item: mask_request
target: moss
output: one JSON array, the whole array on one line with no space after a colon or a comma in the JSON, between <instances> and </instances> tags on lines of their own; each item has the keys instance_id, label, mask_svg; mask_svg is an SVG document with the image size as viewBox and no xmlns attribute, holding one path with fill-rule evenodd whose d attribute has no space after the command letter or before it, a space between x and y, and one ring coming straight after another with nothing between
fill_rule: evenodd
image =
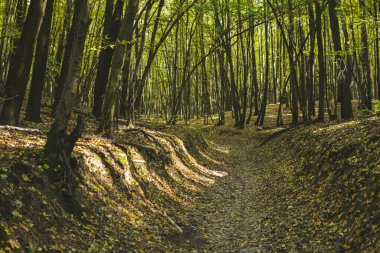
<instances>
[{"instance_id":1,"label":"moss","mask_svg":"<svg viewBox=\"0 0 380 253\"><path fill-rule=\"evenodd\" d=\"M128 162L127 157L123 154L121 153L119 156L119 160L121 164L122 164L124 168L127 168L128 166Z\"/></svg>"}]
</instances>

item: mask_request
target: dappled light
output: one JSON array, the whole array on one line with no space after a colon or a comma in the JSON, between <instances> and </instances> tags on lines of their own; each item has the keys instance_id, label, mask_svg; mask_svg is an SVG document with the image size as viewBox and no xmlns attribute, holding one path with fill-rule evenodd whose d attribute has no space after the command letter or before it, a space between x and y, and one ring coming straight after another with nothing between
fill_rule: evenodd
<instances>
[{"instance_id":1,"label":"dappled light","mask_svg":"<svg viewBox=\"0 0 380 253\"><path fill-rule=\"evenodd\" d=\"M167 160L161 167L154 162L147 160L148 156L135 147L126 145L114 145L109 140L95 136L89 136L79 142L75 149L75 156L81 164L78 168L82 178L74 195L79 202L75 217L70 217L71 209L65 210L62 218L69 222L76 217L87 220L93 220L105 213L100 224L87 225L87 229L74 232L78 236L82 233L88 233L88 239L96 235L97 226L104 226L105 222L117 227L116 223L127 223L138 230L151 225L145 221L147 216L155 215L164 221L166 229L176 229L172 219L168 215L166 210L161 207L161 198L165 198L176 203L180 206L191 208L192 204L183 191L190 191L194 192L205 191L219 179L227 174L207 167L191 155L182 140L177 137L154 131L143 130L154 136L165 153L163 155ZM27 153L34 153L41 157L44 140L37 132L1 130L2 143L1 150L2 159L7 161L3 169L12 168L12 159L17 162L20 156L25 156L18 162L30 166L30 171L36 166L47 172L55 169L44 165L37 165L33 157L29 157ZM204 155L204 164L208 163L221 165L209 155ZM35 176L26 176L25 180L35 180ZM49 212L58 212L48 208L46 218L50 217ZM54 239L54 234L61 233L57 229L49 238ZM65 180L72 181L74 175L69 175ZM64 245L56 243L54 247L60 249ZM42 195L51 194L46 190L41 190ZM107 230L108 224L104 229L108 233L112 232L111 227ZM62 243L72 237L63 238ZM24 175L35 172L29 171ZM37 176L44 178L41 173ZM51 199L47 195L45 199ZM124 231L128 234L128 228Z\"/></svg>"},{"instance_id":2,"label":"dappled light","mask_svg":"<svg viewBox=\"0 0 380 253\"><path fill-rule=\"evenodd\" d=\"M0 253L48 252L89 253L153 253L354 252L380 252L380 0L56 0L0 0Z\"/></svg>"}]
</instances>

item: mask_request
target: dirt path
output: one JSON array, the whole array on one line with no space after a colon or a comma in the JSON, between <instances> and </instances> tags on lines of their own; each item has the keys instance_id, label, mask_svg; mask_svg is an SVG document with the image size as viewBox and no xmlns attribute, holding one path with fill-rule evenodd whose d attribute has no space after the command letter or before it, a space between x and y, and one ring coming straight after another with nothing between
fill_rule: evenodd
<instances>
[{"instance_id":1,"label":"dirt path","mask_svg":"<svg viewBox=\"0 0 380 253\"><path fill-rule=\"evenodd\" d=\"M196 211L191 214L194 221L195 228L198 234L205 238L206 242L202 245L198 245L198 250L202 252L252 252L265 251L265 244L259 231L259 224L266 216L269 210L273 208L273 204L266 201L267 188L272 183L266 179L266 171L263 171L258 168L257 159L252 159L255 154L254 150L260 142L259 136L250 134L248 138L246 132L237 132L218 133L213 135L209 140L210 147L208 153L218 161L222 161L219 169L228 173L224 179L220 180L213 186L203 193L199 200L199 204Z\"/></svg>"},{"instance_id":2,"label":"dirt path","mask_svg":"<svg viewBox=\"0 0 380 253\"><path fill-rule=\"evenodd\" d=\"M205 188L196 202L196 208L188 211L194 236L189 238L191 252L333 252L378 252L379 190L378 185L371 182L378 182L379 175L374 162L378 160L378 121L376 117L367 120L328 124L301 128L295 128L277 135L264 145L259 145L273 133L280 130L257 130L250 128L241 131L224 128L217 129L209 138L209 148L205 151L216 160L221 162L220 165L210 165L211 169L223 171L229 175L215 181L214 185ZM365 144L362 140L369 140Z\"/></svg>"}]
</instances>

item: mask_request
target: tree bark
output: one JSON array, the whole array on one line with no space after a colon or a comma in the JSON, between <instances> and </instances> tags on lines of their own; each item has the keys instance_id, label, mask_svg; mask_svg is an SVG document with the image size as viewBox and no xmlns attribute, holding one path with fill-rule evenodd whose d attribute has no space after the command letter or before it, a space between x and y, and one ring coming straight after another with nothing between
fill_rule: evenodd
<instances>
[{"instance_id":1,"label":"tree bark","mask_svg":"<svg viewBox=\"0 0 380 253\"><path fill-rule=\"evenodd\" d=\"M315 50L315 41L316 33L314 12L312 3L308 4L309 18L310 40L310 49L308 59L308 66L307 85L306 89L308 104L308 118L310 121L311 117L311 116L315 116L315 110L314 89L314 72Z\"/></svg>"},{"instance_id":2,"label":"tree bark","mask_svg":"<svg viewBox=\"0 0 380 253\"><path fill-rule=\"evenodd\" d=\"M19 118L22 105L25 96L26 90L29 80L30 71L33 59L33 55L39 30L43 19L47 0L32 0L30 4L26 20L22 32L19 43L11 61L11 64L5 87L5 98L6 100L3 106L0 116L0 124L5 125L19 125Z\"/></svg>"},{"instance_id":3,"label":"tree bark","mask_svg":"<svg viewBox=\"0 0 380 253\"><path fill-rule=\"evenodd\" d=\"M112 15L113 5L113 0L107 0L106 5L106 9L104 21L103 40L102 45L102 49L100 53L98 66L94 89L94 104L92 110L93 115L98 118L100 116L103 102L103 99L106 89L108 77L111 65L112 58L114 51L112 44L114 44L116 40L120 25L120 21L122 14L123 9L124 1L118 0L115 6L114 12Z\"/></svg>"},{"instance_id":4,"label":"tree bark","mask_svg":"<svg viewBox=\"0 0 380 253\"><path fill-rule=\"evenodd\" d=\"M319 92L319 101L318 116L317 121L322 122L324 122L325 116L324 118L325 110L325 94L327 79L326 72L326 68L324 56L324 47L322 31L322 10L319 2L315 2L316 12L316 24L318 52L318 70L319 78L318 82L319 82L318 86Z\"/></svg>"},{"instance_id":5,"label":"tree bark","mask_svg":"<svg viewBox=\"0 0 380 253\"><path fill-rule=\"evenodd\" d=\"M332 38L334 46L334 50L336 54L336 60L338 68L337 69L337 77L339 97L341 102L341 117L344 119L349 119L353 117L351 98L350 84L345 77L347 75L347 71L344 58L342 56L342 49L340 37L339 24L339 20L337 15L337 11L336 9L338 6L337 0L328 0L329 11L331 34L332 32Z\"/></svg>"},{"instance_id":6,"label":"tree bark","mask_svg":"<svg viewBox=\"0 0 380 253\"><path fill-rule=\"evenodd\" d=\"M298 87L297 76L296 67L296 63L294 59L295 46L294 33L294 27L293 8L293 4L292 0L288 0L289 17L290 27L288 30L289 42L289 46L288 50L290 69L290 77L291 99L292 123L293 125L297 125L299 120L298 119L298 95L297 97Z\"/></svg>"},{"instance_id":7,"label":"tree bark","mask_svg":"<svg viewBox=\"0 0 380 253\"><path fill-rule=\"evenodd\" d=\"M371 71L369 55L369 45L368 40L367 27L365 21L361 24L361 37L362 43L361 60L363 71L363 77L365 82L366 94L364 98L364 104L367 110L372 110L372 88ZM362 12L363 18L366 16L364 8L363 9L363 14Z\"/></svg>"},{"instance_id":8,"label":"tree bark","mask_svg":"<svg viewBox=\"0 0 380 253\"><path fill-rule=\"evenodd\" d=\"M264 125L264 121L266 112L267 102L268 93L269 85L269 43L268 39L269 35L268 32L268 28L267 11L265 6L265 25L264 23L265 29L265 73L264 88L263 97L259 114L257 120L256 119L255 125L262 126Z\"/></svg>"},{"instance_id":9,"label":"tree bark","mask_svg":"<svg viewBox=\"0 0 380 253\"><path fill-rule=\"evenodd\" d=\"M62 30L61 34L60 34L58 43L57 52L55 58L56 63L58 69L61 69L62 62L62 58L66 45L68 32L69 32L70 23L71 19L72 7L72 0L67 0L66 3L65 12ZM59 75L56 80L58 84L58 81Z\"/></svg>"},{"instance_id":10,"label":"tree bark","mask_svg":"<svg viewBox=\"0 0 380 253\"><path fill-rule=\"evenodd\" d=\"M75 3L73 21L70 32L70 38L67 46L70 47L70 53L67 57L67 72L65 82L62 91L62 95L57 107L56 116L50 128L45 146L45 153L52 164L61 165L61 170L70 169L70 165L69 160L75 144L78 138L80 137L84 127L84 122L79 118L75 129L69 134L67 134L67 130L69 122L75 103L77 95L79 83L79 76L85 43L89 26L91 21L89 15L88 4L88 0L76 0Z\"/></svg>"},{"instance_id":11,"label":"tree bark","mask_svg":"<svg viewBox=\"0 0 380 253\"><path fill-rule=\"evenodd\" d=\"M114 130L115 114L117 109L116 107L118 99L120 94L119 90L120 90L119 84L121 79L121 75L123 66L123 60L125 52L126 47L126 43L123 41L128 41L128 36L132 36L133 32L133 27L134 19L135 15L131 15L137 10L139 0L129 0L127 11L123 21L122 21L117 40L113 57L112 58L110 73L107 86L105 97L103 104L101 116L101 121L98 130L99 133L103 133L107 136L111 136Z\"/></svg>"},{"instance_id":12,"label":"tree bark","mask_svg":"<svg viewBox=\"0 0 380 253\"><path fill-rule=\"evenodd\" d=\"M40 115L41 111L42 96L43 94L45 78L47 66L48 57L49 49L49 43L51 27L52 18L54 5L54 0L48 0L46 6L44 19L43 19L39 33L37 42L35 59L33 69L33 73L29 95L28 100L26 111L26 115L25 119L30 121L37 122L42 122Z\"/></svg>"},{"instance_id":13,"label":"tree bark","mask_svg":"<svg viewBox=\"0 0 380 253\"><path fill-rule=\"evenodd\" d=\"M375 29L375 63L376 61L375 70L375 81L377 89L377 99L380 100L380 52L379 43L380 39L379 34L379 27L378 25ZM379 21L378 15L378 11L379 13L378 7L380 7L380 4L378 4L378 0L374 0L374 7L375 21L377 25Z\"/></svg>"}]
</instances>

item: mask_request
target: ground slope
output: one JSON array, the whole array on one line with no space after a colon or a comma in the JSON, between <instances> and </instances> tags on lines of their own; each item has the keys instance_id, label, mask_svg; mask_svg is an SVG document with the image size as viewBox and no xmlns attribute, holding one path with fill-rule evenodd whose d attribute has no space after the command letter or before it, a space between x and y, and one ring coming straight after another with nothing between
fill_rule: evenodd
<instances>
[{"instance_id":1,"label":"ground slope","mask_svg":"<svg viewBox=\"0 0 380 253\"><path fill-rule=\"evenodd\" d=\"M144 128L128 129L121 123L120 130L113 139L106 139L92 134L91 124L76 146L71 170L61 176L55 173L56 168L49 167L42 152L47 128L42 125L34 125L35 128L0 127L0 252L84 252L165 252L177 251L182 246L172 239L179 233L184 234L190 231L182 214L183 210L193 210L195 196L202 190L224 176L224 172L210 170L207 165L210 161L194 158L192 153L196 154L204 145L197 132L190 129L184 131L179 136L166 132Z\"/></svg>"},{"instance_id":2,"label":"ground slope","mask_svg":"<svg viewBox=\"0 0 380 253\"><path fill-rule=\"evenodd\" d=\"M33 251L54 252L272 252L379 252L380 216L379 196L380 186L380 117L369 117L346 122L339 122L296 127L287 129L249 127L244 130L234 130L230 125L216 128L195 123L189 126L151 126L133 130L122 127L115 138L110 140L89 134L94 130L89 128L85 137L80 140L75 150L74 170L59 178L49 176L52 169L44 161L42 150L46 134L46 127L36 125L33 129L0 128L0 249L11 252Z\"/></svg>"},{"instance_id":3,"label":"ground slope","mask_svg":"<svg viewBox=\"0 0 380 253\"><path fill-rule=\"evenodd\" d=\"M218 129L210 140L210 151L217 160L224 162L223 168L229 175L207 190L200 199L197 212L191 213L199 233L208 239L202 251L221 252L378 252L380 248L380 192L380 117L372 117L345 122L321 124L304 127L298 127L287 130L260 130L249 129L242 131L231 131L226 128Z\"/></svg>"}]
</instances>

